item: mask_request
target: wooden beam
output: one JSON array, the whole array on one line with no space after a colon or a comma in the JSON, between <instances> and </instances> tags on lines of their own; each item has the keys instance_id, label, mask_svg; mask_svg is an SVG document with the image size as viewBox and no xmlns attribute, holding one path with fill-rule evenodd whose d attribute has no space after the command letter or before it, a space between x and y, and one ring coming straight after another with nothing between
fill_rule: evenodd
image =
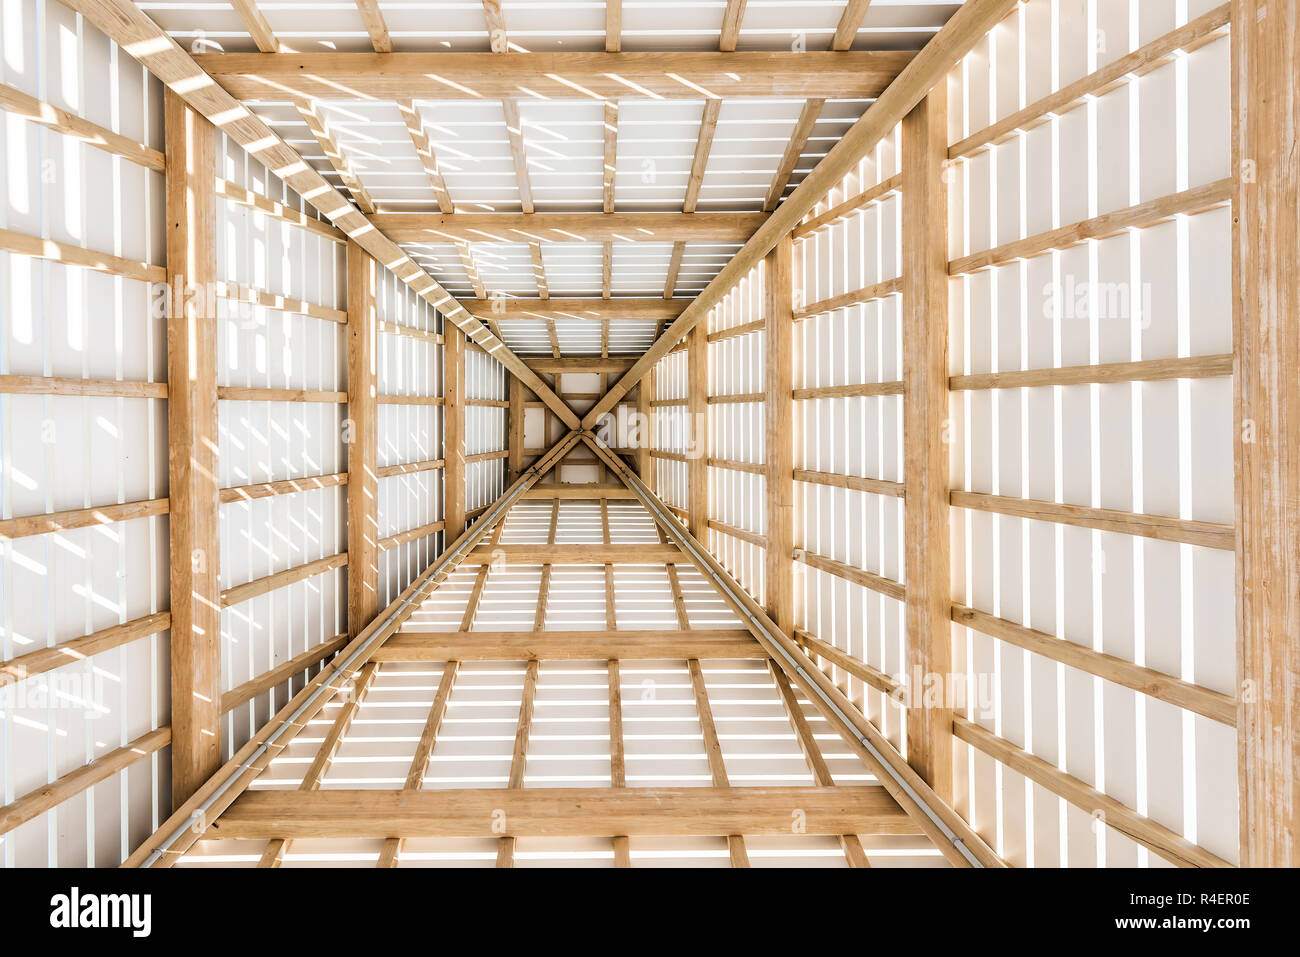
<instances>
[{"instance_id":1,"label":"wooden beam","mask_svg":"<svg viewBox=\"0 0 1300 957\"><path fill-rule=\"evenodd\" d=\"M387 25L377 0L356 0L356 6L363 22L370 37L373 49L377 53L392 53L394 48L388 30Z\"/></svg>"},{"instance_id":2,"label":"wooden beam","mask_svg":"<svg viewBox=\"0 0 1300 957\"><path fill-rule=\"evenodd\" d=\"M548 499L556 498L563 499L600 499L604 498L621 499L628 499L636 497L626 487L618 484L588 483L576 483L572 484L549 484L536 486L525 493L524 498L533 499L543 498Z\"/></svg>"},{"instance_id":3,"label":"wooden beam","mask_svg":"<svg viewBox=\"0 0 1300 957\"><path fill-rule=\"evenodd\" d=\"M25 652L5 661L0 661L0 686L17 682L85 659L144 637L161 633L171 628L171 617L169 612L164 611L108 627L81 637L60 642L52 646Z\"/></svg>"},{"instance_id":4,"label":"wooden beam","mask_svg":"<svg viewBox=\"0 0 1300 957\"><path fill-rule=\"evenodd\" d=\"M525 359L528 366L536 372L551 375L569 373L595 373L599 374L624 371L632 365L635 359L585 356L574 356L546 359Z\"/></svg>"},{"instance_id":5,"label":"wooden beam","mask_svg":"<svg viewBox=\"0 0 1300 957\"><path fill-rule=\"evenodd\" d=\"M1300 279L1295 266L1300 259L1300 169L1295 161L1300 149L1300 13L1295 2L1233 0L1232 9L1234 222L1233 231L1233 309L1236 376L1234 381L1238 678L1241 685L1238 731L1241 866L1300 866L1300 710L1296 706L1300 677L1300 535L1300 457L1300 386L1295 373L1300 360Z\"/></svg>"},{"instance_id":6,"label":"wooden beam","mask_svg":"<svg viewBox=\"0 0 1300 957\"><path fill-rule=\"evenodd\" d=\"M453 685L459 671L460 661L450 660L445 663L430 711L417 744L408 772L404 787L407 791L417 791L423 788L424 780L448 707ZM401 837L386 838L376 865L381 868L396 867L404 842Z\"/></svg>"},{"instance_id":7,"label":"wooden beam","mask_svg":"<svg viewBox=\"0 0 1300 957\"><path fill-rule=\"evenodd\" d=\"M943 178L947 139L947 89L942 86L919 103L903 120L901 175L906 214L902 218L902 237L903 467L906 505L904 539L907 674L948 682L952 673L952 631L949 614L950 590L949 444L943 438L949 415L948 368L947 186ZM953 802L952 709L928 700L916 687L905 714L908 761L946 803Z\"/></svg>"},{"instance_id":8,"label":"wooden beam","mask_svg":"<svg viewBox=\"0 0 1300 957\"><path fill-rule=\"evenodd\" d=\"M679 342L745 275L825 197L873 146L890 133L908 112L946 78L950 69L1016 6L1017 0L967 0L872 105L728 263L622 379L582 417L583 429L589 429L628 393L638 380ZM846 64L857 53L833 52L796 54L803 58L829 57ZM820 95L806 91L805 98ZM826 96L840 96L839 91Z\"/></svg>"},{"instance_id":9,"label":"wooden beam","mask_svg":"<svg viewBox=\"0 0 1300 957\"><path fill-rule=\"evenodd\" d=\"M622 0L605 0L605 25L606 41L605 48L607 52L617 52L621 51L622 35Z\"/></svg>"},{"instance_id":10,"label":"wooden beam","mask_svg":"<svg viewBox=\"0 0 1300 957\"><path fill-rule=\"evenodd\" d=\"M707 469L708 444L709 440L707 399L709 385L706 328L698 325L688 336L687 374L687 390L690 441L694 452L688 457L690 530L697 538L706 539L709 510L709 487Z\"/></svg>"},{"instance_id":11,"label":"wooden beam","mask_svg":"<svg viewBox=\"0 0 1300 957\"><path fill-rule=\"evenodd\" d=\"M172 806L182 804L221 764L221 614L217 384L217 318L203 308L216 300L207 295L172 295L167 324L168 379L169 383L168 419L170 574L171 614ZM169 89L164 96L164 125L166 144L166 239L168 287L173 290L208 290L216 283L215 228L215 128Z\"/></svg>"},{"instance_id":12,"label":"wooden beam","mask_svg":"<svg viewBox=\"0 0 1300 957\"><path fill-rule=\"evenodd\" d=\"M580 52L510 53L458 52L374 54L368 53L200 54L194 59L216 82L238 99L284 99L286 95L310 98L338 97L341 89L356 97L390 100L403 96L439 100L489 100L516 97L522 87L545 99L586 98L574 85L603 100L633 95L699 100L701 87L718 99L765 97L876 98L918 55L910 51L798 52Z\"/></svg>"},{"instance_id":13,"label":"wooden beam","mask_svg":"<svg viewBox=\"0 0 1300 957\"><path fill-rule=\"evenodd\" d=\"M342 700L338 713L317 750L298 788L299 793L318 791L345 737L378 673L378 664L371 662L362 667ZM281 838L273 838L268 843L258 864L258 868L278 868L289 848L289 842Z\"/></svg>"},{"instance_id":14,"label":"wooden beam","mask_svg":"<svg viewBox=\"0 0 1300 957\"><path fill-rule=\"evenodd\" d=\"M524 214L533 214L534 207L522 128L522 124L518 103L509 96L502 100L508 138L515 169L520 205ZM397 241L437 241L426 239L394 240ZM442 228L435 235L448 235ZM486 238L481 234L476 238Z\"/></svg>"},{"instance_id":15,"label":"wooden beam","mask_svg":"<svg viewBox=\"0 0 1300 957\"><path fill-rule=\"evenodd\" d=\"M601 243L608 241L627 243L661 243L679 241L704 241L718 243L741 243L750 237L763 221L762 213L725 212L685 213L663 212L535 212L531 207L531 192L523 212L458 212L389 212L374 216L374 224L394 241L399 243L494 242Z\"/></svg>"},{"instance_id":16,"label":"wooden beam","mask_svg":"<svg viewBox=\"0 0 1300 957\"><path fill-rule=\"evenodd\" d=\"M280 52L280 44L254 0L231 0L231 4L242 23L261 53L274 54Z\"/></svg>"},{"instance_id":17,"label":"wooden beam","mask_svg":"<svg viewBox=\"0 0 1300 957\"><path fill-rule=\"evenodd\" d=\"M12 115L70 137L108 153L122 157L146 168L163 173L165 166L164 153L143 143L96 124L77 115L44 102L12 86L0 84L0 108Z\"/></svg>"},{"instance_id":18,"label":"wooden beam","mask_svg":"<svg viewBox=\"0 0 1300 957\"><path fill-rule=\"evenodd\" d=\"M379 609L378 427L377 374L377 263L355 242L349 242L347 249L348 328L347 332L348 402L348 428L344 431L348 442L347 540L348 544L348 632L354 638L372 620Z\"/></svg>"},{"instance_id":19,"label":"wooden beam","mask_svg":"<svg viewBox=\"0 0 1300 957\"><path fill-rule=\"evenodd\" d=\"M611 658L607 663L607 674L609 714L610 788L623 788L627 786L621 686L621 674L619 661ZM621 835L613 837L613 846L616 868L630 868L630 850L628 836Z\"/></svg>"},{"instance_id":20,"label":"wooden beam","mask_svg":"<svg viewBox=\"0 0 1300 957\"><path fill-rule=\"evenodd\" d=\"M93 507L0 520L0 541L110 524L142 518L164 515L169 512L169 499L163 498L135 502Z\"/></svg>"},{"instance_id":21,"label":"wooden beam","mask_svg":"<svg viewBox=\"0 0 1300 957\"><path fill-rule=\"evenodd\" d=\"M817 122L825 103L825 99L809 99L804 105L796 122L785 151L774 175L773 180L765 197L763 208L767 213L773 211L780 201Z\"/></svg>"},{"instance_id":22,"label":"wooden beam","mask_svg":"<svg viewBox=\"0 0 1300 957\"><path fill-rule=\"evenodd\" d=\"M702 659L751 659L763 657L764 653L748 632L731 629L659 630L655 631L621 630L563 632L497 632L485 631L435 632L407 625L375 653L374 661L440 661L454 658L464 661L575 660L598 660L612 658L625 660L680 659L695 657Z\"/></svg>"},{"instance_id":23,"label":"wooden beam","mask_svg":"<svg viewBox=\"0 0 1300 957\"><path fill-rule=\"evenodd\" d=\"M508 36L506 24L502 9L502 0L482 0L485 20L489 37L489 44L493 53L506 53L508 49Z\"/></svg>"},{"instance_id":24,"label":"wooden beam","mask_svg":"<svg viewBox=\"0 0 1300 957\"><path fill-rule=\"evenodd\" d=\"M735 51L739 36L741 25L748 0L728 0L724 10L719 39L719 50L726 52Z\"/></svg>"},{"instance_id":25,"label":"wooden beam","mask_svg":"<svg viewBox=\"0 0 1300 957\"><path fill-rule=\"evenodd\" d=\"M674 243L666 276L663 294L664 300L669 300L674 297L686 246L685 241L678 241Z\"/></svg>"},{"instance_id":26,"label":"wooden beam","mask_svg":"<svg viewBox=\"0 0 1300 957\"><path fill-rule=\"evenodd\" d=\"M481 546L471 551L465 559L466 564L490 564L494 559L494 551L511 564L526 564L599 565L607 562L641 564L684 563L688 561L675 545L646 545L620 544L612 545L590 544L507 544L495 549Z\"/></svg>"},{"instance_id":27,"label":"wooden beam","mask_svg":"<svg viewBox=\"0 0 1300 957\"><path fill-rule=\"evenodd\" d=\"M525 664L525 674L507 786L511 790L523 789L529 743L535 706L537 685L540 662L534 658ZM511 835L500 838L497 863L498 867L514 867L515 836Z\"/></svg>"},{"instance_id":28,"label":"wooden beam","mask_svg":"<svg viewBox=\"0 0 1300 957\"><path fill-rule=\"evenodd\" d=\"M831 48L837 51L845 51L849 50L861 27L871 0L847 0L844 11L839 21L832 41Z\"/></svg>"},{"instance_id":29,"label":"wooden beam","mask_svg":"<svg viewBox=\"0 0 1300 957\"><path fill-rule=\"evenodd\" d=\"M508 461L509 475L512 481L523 472L525 437L525 411L524 388L516 377L510 375L509 382L508 439Z\"/></svg>"},{"instance_id":30,"label":"wooden beam","mask_svg":"<svg viewBox=\"0 0 1300 957\"><path fill-rule=\"evenodd\" d=\"M773 661L768 659L769 669L785 710L810 770L814 785L820 787L832 787L835 783L799 701L786 675ZM870 865L859 838L853 834L840 835L841 845L850 867L869 867Z\"/></svg>"},{"instance_id":31,"label":"wooden beam","mask_svg":"<svg viewBox=\"0 0 1300 957\"><path fill-rule=\"evenodd\" d=\"M687 300L681 299L676 300L629 298L595 299L565 298L535 299L500 298L486 301L472 301L465 303L465 307L472 316L501 320L524 319L582 319L596 321L607 319L614 321L627 320L670 320L675 318L686 308Z\"/></svg>"},{"instance_id":32,"label":"wooden beam","mask_svg":"<svg viewBox=\"0 0 1300 957\"><path fill-rule=\"evenodd\" d=\"M789 835L793 812L803 810L806 834L917 834L917 827L878 786L838 788L789 787L572 789L568 788L421 790L257 790L245 792L206 832L211 838L388 838L396 833L404 837L501 837L492 828L503 812L507 836L546 836L697 835L714 836L742 831L754 835Z\"/></svg>"},{"instance_id":33,"label":"wooden beam","mask_svg":"<svg viewBox=\"0 0 1300 957\"><path fill-rule=\"evenodd\" d=\"M466 474L465 389L465 339L456 329L444 327L443 374L444 404L443 435L444 445L444 501L445 541L452 542L464 532L466 520Z\"/></svg>"},{"instance_id":34,"label":"wooden beam","mask_svg":"<svg viewBox=\"0 0 1300 957\"><path fill-rule=\"evenodd\" d=\"M1229 863L1091 786L1054 765L1022 749L963 717L954 718L953 732L957 739L974 747L1090 814L1100 813L1100 820L1166 859L1181 866L1230 867Z\"/></svg>"},{"instance_id":35,"label":"wooden beam","mask_svg":"<svg viewBox=\"0 0 1300 957\"><path fill-rule=\"evenodd\" d=\"M324 153L329 164L339 176L348 192L363 214L374 214L376 210L373 200L346 158L313 100L299 98L294 101L295 108Z\"/></svg>"},{"instance_id":36,"label":"wooden beam","mask_svg":"<svg viewBox=\"0 0 1300 957\"><path fill-rule=\"evenodd\" d=\"M788 237L778 243L765 259L763 300L766 335L765 391L764 398L766 465L766 539L765 595L768 614L785 633L794 631L794 586L792 553L794 546L794 428L792 395L793 379L793 243Z\"/></svg>"},{"instance_id":37,"label":"wooden beam","mask_svg":"<svg viewBox=\"0 0 1300 957\"><path fill-rule=\"evenodd\" d=\"M698 720L701 728L705 752L714 789L726 789L730 786L720 742L708 697L701 666L697 659L691 658L687 663L696 705ZM732 867L749 867L750 863L743 838L739 829L734 833L727 833L728 846Z\"/></svg>"},{"instance_id":38,"label":"wooden beam","mask_svg":"<svg viewBox=\"0 0 1300 957\"><path fill-rule=\"evenodd\" d=\"M988 511L1031 519L1182 543L1227 550L1234 549L1236 534L1233 526L1229 525L1108 509L1040 501L956 490L949 495L952 506Z\"/></svg>"},{"instance_id":39,"label":"wooden beam","mask_svg":"<svg viewBox=\"0 0 1300 957\"><path fill-rule=\"evenodd\" d=\"M342 633L326 640L279 664L260 675L224 693L221 702L221 710L224 715L280 684L308 671L336 652L348 642L348 634Z\"/></svg>"},{"instance_id":40,"label":"wooden beam","mask_svg":"<svg viewBox=\"0 0 1300 957\"><path fill-rule=\"evenodd\" d=\"M604 108L603 139L604 154L603 163L603 212L609 214L615 212L615 179L617 168L617 147L619 116L617 100L605 101Z\"/></svg>"}]
</instances>

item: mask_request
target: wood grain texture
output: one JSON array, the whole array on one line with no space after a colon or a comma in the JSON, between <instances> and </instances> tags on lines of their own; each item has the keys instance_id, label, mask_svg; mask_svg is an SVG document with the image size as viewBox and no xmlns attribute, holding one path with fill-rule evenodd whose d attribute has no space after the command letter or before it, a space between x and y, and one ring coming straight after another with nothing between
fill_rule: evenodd
<instances>
[{"instance_id":1,"label":"wood grain texture","mask_svg":"<svg viewBox=\"0 0 1300 957\"><path fill-rule=\"evenodd\" d=\"M377 472L379 436L378 392L378 347L376 289L378 268L373 258L354 242L347 245L347 280L348 314L347 334L348 468L347 517L348 583L348 632L354 638L371 621L380 608L379 589L379 481Z\"/></svg>"},{"instance_id":2,"label":"wood grain texture","mask_svg":"<svg viewBox=\"0 0 1300 957\"><path fill-rule=\"evenodd\" d=\"M919 103L903 120L901 165L903 212L901 227L903 412L904 548L906 620L905 636L907 675L922 675L927 687L934 677L945 684L953 672L950 603L949 444L943 440L949 415L948 364L947 186L943 178L947 139L947 92L942 86ZM907 760L945 802L953 801L952 708L943 694L937 704L915 686L906 711Z\"/></svg>"},{"instance_id":3,"label":"wood grain texture","mask_svg":"<svg viewBox=\"0 0 1300 957\"><path fill-rule=\"evenodd\" d=\"M764 396L766 468L766 542L765 589L768 614L785 633L794 629L794 585L792 553L794 546L794 440L793 394L793 243L788 237L779 242L765 259L763 301L767 359L764 370Z\"/></svg>"},{"instance_id":4,"label":"wood grain texture","mask_svg":"<svg viewBox=\"0 0 1300 957\"><path fill-rule=\"evenodd\" d=\"M1234 284L1236 553L1239 699L1238 736L1241 865L1246 866L1300 866L1300 628L1300 384L1295 373L1300 362L1300 271L1300 163L1300 6L1293 0L1234 0L1232 60L1234 79L1233 161L1239 174L1234 187Z\"/></svg>"},{"instance_id":5,"label":"wood grain texture","mask_svg":"<svg viewBox=\"0 0 1300 957\"><path fill-rule=\"evenodd\" d=\"M172 806L179 806L221 765L221 610L218 458L217 319L204 308L215 302L211 295L182 295L183 291L212 289L216 281L215 230L215 128L169 89L164 93L164 124L166 144L166 229L167 281L172 293L167 321L170 583L171 606Z\"/></svg>"}]
</instances>

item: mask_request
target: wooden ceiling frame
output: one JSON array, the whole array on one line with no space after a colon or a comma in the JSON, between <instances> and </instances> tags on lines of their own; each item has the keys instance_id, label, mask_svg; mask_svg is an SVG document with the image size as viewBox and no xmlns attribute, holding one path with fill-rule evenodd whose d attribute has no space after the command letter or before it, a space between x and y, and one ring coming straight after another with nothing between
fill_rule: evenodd
<instances>
[{"instance_id":1,"label":"wooden ceiling frame","mask_svg":"<svg viewBox=\"0 0 1300 957\"><path fill-rule=\"evenodd\" d=\"M254 114L222 88L198 66L194 59L131 0L68 0L66 5L86 18L195 109L320 212L424 300L436 308L471 340L512 372L572 429L579 423L574 410L554 393L522 360L418 264Z\"/></svg>"},{"instance_id":2,"label":"wooden ceiling frame","mask_svg":"<svg viewBox=\"0 0 1300 957\"><path fill-rule=\"evenodd\" d=\"M800 222L878 141L890 133L910 110L947 76L947 71L1015 7L1020 0L967 0L782 204L776 208L743 247L637 361L582 418L582 429L588 430L621 401L652 368L678 344L783 237L789 235Z\"/></svg>"}]
</instances>

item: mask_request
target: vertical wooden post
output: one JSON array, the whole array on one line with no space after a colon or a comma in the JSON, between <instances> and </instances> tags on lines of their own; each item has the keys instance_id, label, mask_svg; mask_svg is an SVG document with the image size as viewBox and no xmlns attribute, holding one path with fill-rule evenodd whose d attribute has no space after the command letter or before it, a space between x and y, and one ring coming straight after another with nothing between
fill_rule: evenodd
<instances>
[{"instance_id":1,"label":"vertical wooden post","mask_svg":"<svg viewBox=\"0 0 1300 957\"><path fill-rule=\"evenodd\" d=\"M516 480L523 472L525 426L525 391L521 382L512 375L509 379L509 406L508 461L510 482Z\"/></svg>"},{"instance_id":2,"label":"vertical wooden post","mask_svg":"<svg viewBox=\"0 0 1300 957\"><path fill-rule=\"evenodd\" d=\"M640 432L636 455L637 474L653 491L652 472L653 467L650 453L653 439L653 410L651 403L654 392L653 379L655 370L651 369L638 383L637 412L639 419Z\"/></svg>"},{"instance_id":3,"label":"vertical wooden post","mask_svg":"<svg viewBox=\"0 0 1300 957\"><path fill-rule=\"evenodd\" d=\"M902 303L907 679L912 697L906 719L907 756L910 764L945 801L952 801L952 711L945 693L936 701L924 700L924 676L942 675L940 687L946 690L951 670L949 476L948 447L943 438L948 409L947 202L942 168L947 156L946 91L942 84L911 111L902 123Z\"/></svg>"},{"instance_id":4,"label":"vertical wooden post","mask_svg":"<svg viewBox=\"0 0 1300 957\"><path fill-rule=\"evenodd\" d=\"M1233 228L1234 277L1237 581L1239 710L1238 715L1240 865L1294 867L1300 864L1300 713L1295 706L1300 679L1300 456L1300 384L1295 375L1300 353L1300 167L1296 162L1300 124L1300 5L1294 0L1234 0L1232 11L1234 209Z\"/></svg>"},{"instance_id":5,"label":"vertical wooden post","mask_svg":"<svg viewBox=\"0 0 1300 957\"><path fill-rule=\"evenodd\" d=\"M377 452L378 419L376 261L355 242L347 243L348 347L348 632L353 638L370 623L380 609L378 565L379 550Z\"/></svg>"},{"instance_id":6,"label":"vertical wooden post","mask_svg":"<svg viewBox=\"0 0 1300 957\"><path fill-rule=\"evenodd\" d=\"M170 291L167 337L169 396L168 406L169 514L171 614L172 801L178 807L221 766L221 610L219 519L215 209L215 128L169 89L164 91L167 277Z\"/></svg>"},{"instance_id":7,"label":"vertical wooden post","mask_svg":"<svg viewBox=\"0 0 1300 957\"><path fill-rule=\"evenodd\" d=\"M784 633L793 634L794 625L793 560L794 537L793 518L793 372L792 349L793 328L792 241L789 234L781 239L765 259L764 280L764 310L767 356L765 375L767 541L766 564L766 600L768 613Z\"/></svg>"},{"instance_id":8,"label":"vertical wooden post","mask_svg":"<svg viewBox=\"0 0 1300 957\"><path fill-rule=\"evenodd\" d=\"M465 530L466 497L465 390L465 341L463 332L447 321L444 325L444 516L445 526L444 541L448 545L456 540Z\"/></svg>"},{"instance_id":9,"label":"vertical wooden post","mask_svg":"<svg viewBox=\"0 0 1300 957\"><path fill-rule=\"evenodd\" d=\"M688 347L688 413L690 420L689 436L695 450L689 461L689 531L702 542L707 542L708 502L708 476L707 467L708 445L708 376L706 323L700 322L687 335Z\"/></svg>"}]
</instances>

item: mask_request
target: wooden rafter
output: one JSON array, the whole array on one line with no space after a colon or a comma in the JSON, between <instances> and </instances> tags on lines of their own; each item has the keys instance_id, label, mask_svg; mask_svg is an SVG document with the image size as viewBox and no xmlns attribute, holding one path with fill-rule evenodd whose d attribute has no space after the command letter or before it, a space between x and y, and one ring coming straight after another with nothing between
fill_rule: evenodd
<instances>
[{"instance_id":1,"label":"wooden rafter","mask_svg":"<svg viewBox=\"0 0 1300 957\"><path fill-rule=\"evenodd\" d=\"M432 243L462 240L468 241L586 243L607 241L659 243L673 241L745 242L764 221L761 213L712 212L706 213L640 212L614 213L534 212L521 141L513 150L519 178L522 213L442 212L390 212L375 216L375 224L396 241Z\"/></svg>"},{"instance_id":2,"label":"wooden rafter","mask_svg":"<svg viewBox=\"0 0 1300 957\"><path fill-rule=\"evenodd\" d=\"M372 46L376 53L393 53L393 46L386 22L380 9L378 0L356 0L356 6L371 40Z\"/></svg>"},{"instance_id":3,"label":"wooden rafter","mask_svg":"<svg viewBox=\"0 0 1300 957\"><path fill-rule=\"evenodd\" d=\"M280 43L257 5L256 0L231 0L231 4L243 25L261 53L280 53Z\"/></svg>"},{"instance_id":4,"label":"wooden rafter","mask_svg":"<svg viewBox=\"0 0 1300 957\"><path fill-rule=\"evenodd\" d=\"M747 0L728 0L724 11L719 40L719 50L725 52L733 52L736 48L747 3Z\"/></svg>"},{"instance_id":5,"label":"wooden rafter","mask_svg":"<svg viewBox=\"0 0 1300 957\"><path fill-rule=\"evenodd\" d=\"M324 153L330 165L338 175L361 211L367 214L372 214L376 212L375 204L348 161L319 111L315 102L303 99L296 99L293 104Z\"/></svg>"},{"instance_id":6,"label":"wooden rafter","mask_svg":"<svg viewBox=\"0 0 1300 957\"><path fill-rule=\"evenodd\" d=\"M622 0L605 0L605 31L606 37L605 46L606 52L620 52L622 43Z\"/></svg>"},{"instance_id":7,"label":"wooden rafter","mask_svg":"<svg viewBox=\"0 0 1300 957\"><path fill-rule=\"evenodd\" d=\"M854 51L636 52L582 52L510 53L508 58L488 52L394 53L227 53L198 55L196 62L236 98L251 100L289 95L313 98L336 96L342 87L355 96L391 100L402 96L443 100L507 99L525 88L538 96L556 99L614 99L627 95L650 95L664 99L699 100L701 87L717 98L793 97L802 98L877 98L917 55L909 51Z\"/></svg>"},{"instance_id":8,"label":"wooden rafter","mask_svg":"<svg viewBox=\"0 0 1300 957\"><path fill-rule=\"evenodd\" d=\"M545 301L538 299L508 299L466 302L465 307L471 314L482 318L513 319L535 319L556 318L590 320L635 321L647 320L672 321L686 308L686 301L676 300L617 298L605 300L598 299L551 298Z\"/></svg>"}]
</instances>

